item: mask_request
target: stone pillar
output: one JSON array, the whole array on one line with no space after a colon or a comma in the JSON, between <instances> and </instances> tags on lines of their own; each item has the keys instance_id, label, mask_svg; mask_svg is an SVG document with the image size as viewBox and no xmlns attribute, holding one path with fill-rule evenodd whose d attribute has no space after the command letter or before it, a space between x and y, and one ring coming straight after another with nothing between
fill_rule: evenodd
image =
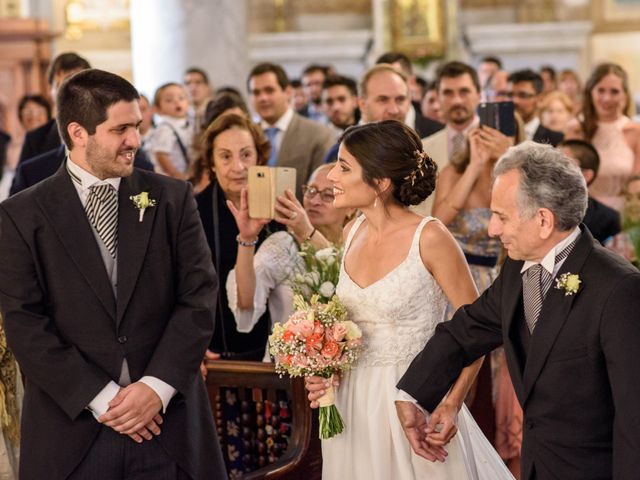
<instances>
[{"instance_id":1,"label":"stone pillar","mask_svg":"<svg viewBox=\"0 0 640 480\"><path fill-rule=\"evenodd\" d=\"M131 35L134 85L145 94L152 95L157 87L169 81L181 82L184 70L192 66L200 67L208 73L213 86L231 85L245 92L245 82L248 69L246 0L162 0L131 0Z\"/></svg>"}]
</instances>

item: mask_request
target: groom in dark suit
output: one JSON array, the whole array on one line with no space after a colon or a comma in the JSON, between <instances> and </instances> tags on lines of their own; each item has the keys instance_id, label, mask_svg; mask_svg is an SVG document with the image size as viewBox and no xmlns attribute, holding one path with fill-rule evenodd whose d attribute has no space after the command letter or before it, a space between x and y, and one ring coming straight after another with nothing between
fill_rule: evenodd
<instances>
[{"instance_id":1,"label":"groom in dark suit","mask_svg":"<svg viewBox=\"0 0 640 480\"><path fill-rule=\"evenodd\" d=\"M217 281L195 205L188 184L133 168L134 156L140 145L138 129L141 119L137 91L127 80L101 70L85 70L69 78L59 90L57 120L61 135L70 152L57 174L0 204L0 301L9 347L13 350L26 379L22 424L20 479L195 479L226 478L209 404L198 368L213 330Z\"/></svg>"},{"instance_id":2,"label":"groom in dark suit","mask_svg":"<svg viewBox=\"0 0 640 480\"><path fill-rule=\"evenodd\" d=\"M477 301L458 310L451 321L439 325L434 335L411 365L397 386L433 414L429 422L426 440L420 441L422 423L414 403L397 402L399 415L414 449L431 460L444 459L439 449L455 433L454 412L439 403L464 367L504 343L509 371L524 414L522 457L522 479L541 479L639 479L637 458L640 447L640 363L637 356L640 350L640 273L626 261L600 246L580 222L587 206L586 185L579 170L562 154L548 146L527 142L509 150L497 164L491 202L490 235L500 237L509 256L496 280Z\"/></svg>"}]
</instances>

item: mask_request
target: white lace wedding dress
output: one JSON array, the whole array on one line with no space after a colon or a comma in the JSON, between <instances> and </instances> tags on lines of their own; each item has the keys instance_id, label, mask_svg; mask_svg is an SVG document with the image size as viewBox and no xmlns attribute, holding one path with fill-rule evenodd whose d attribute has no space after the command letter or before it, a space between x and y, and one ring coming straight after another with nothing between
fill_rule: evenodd
<instances>
[{"instance_id":1,"label":"white lace wedding dress","mask_svg":"<svg viewBox=\"0 0 640 480\"><path fill-rule=\"evenodd\" d=\"M383 278L365 288L358 287L345 270L343 260L337 292L340 298L347 308L351 319L362 329L365 348L355 368L344 376L336 393L336 404L345 422L345 432L331 439L322 441L323 479L401 480L421 479L430 480L496 480L513 478L464 406L458 416L459 432L447 446L448 456L444 463L432 463L413 453L398 420L394 402L397 397L396 385L414 357L420 352L438 324L444 317L447 301L441 289L422 263L419 250L419 238L424 225L434 219L428 216L419 225L405 260ZM366 218L362 214L355 223L345 245L345 258L353 236Z\"/></svg>"}]
</instances>

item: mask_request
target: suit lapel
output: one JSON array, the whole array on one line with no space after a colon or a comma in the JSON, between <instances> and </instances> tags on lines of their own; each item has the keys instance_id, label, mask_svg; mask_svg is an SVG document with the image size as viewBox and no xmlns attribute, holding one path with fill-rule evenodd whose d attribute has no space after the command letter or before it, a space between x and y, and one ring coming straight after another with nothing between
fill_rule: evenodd
<instances>
[{"instance_id":1,"label":"suit lapel","mask_svg":"<svg viewBox=\"0 0 640 480\"><path fill-rule=\"evenodd\" d=\"M518 328L517 323L521 318L517 311L522 295L522 283L520 274L520 270L523 262L513 262L513 273L506 282L508 290L505 294L504 317L505 320L503 328L507 338L504 343L505 354L508 360L508 364L512 365L510 371L515 391L520 394L523 390L522 385L522 367L518 359L519 358L515 351L514 340L518 333Z\"/></svg>"},{"instance_id":2,"label":"suit lapel","mask_svg":"<svg viewBox=\"0 0 640 480\"><path fill-rule=\"evenodd\" d=\"M295 165L289 165L288 162L292 157L292 155L289 151L294 147L295 141L297 139L298 121L298 115L294 113L291 121L283 136L278 153L278 157L277 166L297 166Z\"/></svg>"},{"instance_id":3,"label":"suit lapel","mask_svg":"<svg viewBox=\"0 0 640 480\"><path fill-rule=\"evenodd\" d=\"M96 239L77 192L63 162L62 166L58 170L51 178L50 188L43 190L44 194L37 198L40 207L50 222L53 229L59 238L65 250L100 301L108 314L115 319L115 300L112 288Z\"/></svg>"},{"instance_id":4,"label":"suit lapel","mask_svg":"<svg viewBox=\"0 0 640 480\"><path fill-rule=\"evenodd\" d=\"M138 280L139 275L146 253L154 221L161 199L161 189L152 187L144 181L144 177L134 170L132 176L122 178L119 190L118 201L118 262L117 285L117 323L119 324L122 319ZM140 223L139 212L130 197L142 192L149 192L149 198L156 201L156 206L147 208Z\"/></svg>"},{"instance_id":5,"label":"suit lapel","mask_svg":"<svg viewBox=\"0 0 640 480\"><path fill-rule=\"evenodd\" d=\"M555 279L564 273L579 274L586 259L593 248L593 238L586 228L581 227L581 235L573 250L561 267L545 297L537 324L531 338L524 374L524 398L525 402L532 389L542 369L560 331L568 318L570 310L576 297L580 294L580 290L572 295L566 295L563 290L555 288L556 284Z\"/></svg>"}]
</instances>

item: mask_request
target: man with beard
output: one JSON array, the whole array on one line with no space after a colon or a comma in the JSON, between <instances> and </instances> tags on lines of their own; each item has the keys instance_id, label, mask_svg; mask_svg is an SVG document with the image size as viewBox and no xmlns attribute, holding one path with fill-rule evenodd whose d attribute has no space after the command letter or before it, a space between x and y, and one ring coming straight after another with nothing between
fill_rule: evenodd
<instances>
[{"instance_id":1,"label":"man with beard","mask_svg":"<svg viewBox=\"0 0 640 480\"><path fill-rule=\"evenodd\" d=\"M327 117L329 127L333 129L338 136L348 127L356 124L359 118L357 89L356 82L351 78L339 75L333 75L326 78L323 86L322 95L324 112Z\"/></svg>"},{"instance_id":2,"label":"man with beard","mask_svg":"<svg viewBox=\"0 0 640 480\"><path fill-rule=\"evenodd\" d=\"M111 480L115 478L173 480L227 477L199 365L213 332L216 294L218 284L189 183L133 168L135 152L140 147L139 126L142 120L138 92L127 80L105 71L88 69L74 75L62 84L57 98L57 126L69 153L55 175L3 202L0 211L0 255L4 260L0 275L0 304L9 347L14 353L26 378L21 437L20 479L26 480L47 478Z\"/></svg>"},{"instance_id":3,"label":"man with beard","mask_svg":"<svg viewBox=\"0 0 640 480\"><path fill-rule=\"evenodd\" d=\"M445 123L445 128L423 139L424 149L437 164L439 172L447 165L453 156L462 152L466 147L466 135L480 123L476 112L480 99L480 85L476 71L470 66L461 62L453 61L443 65L438 71L436 80L439 100ZM431 210L433 195L417 207L416 211L424 215L430 214Z\"/></svg>"}]
</instances>

